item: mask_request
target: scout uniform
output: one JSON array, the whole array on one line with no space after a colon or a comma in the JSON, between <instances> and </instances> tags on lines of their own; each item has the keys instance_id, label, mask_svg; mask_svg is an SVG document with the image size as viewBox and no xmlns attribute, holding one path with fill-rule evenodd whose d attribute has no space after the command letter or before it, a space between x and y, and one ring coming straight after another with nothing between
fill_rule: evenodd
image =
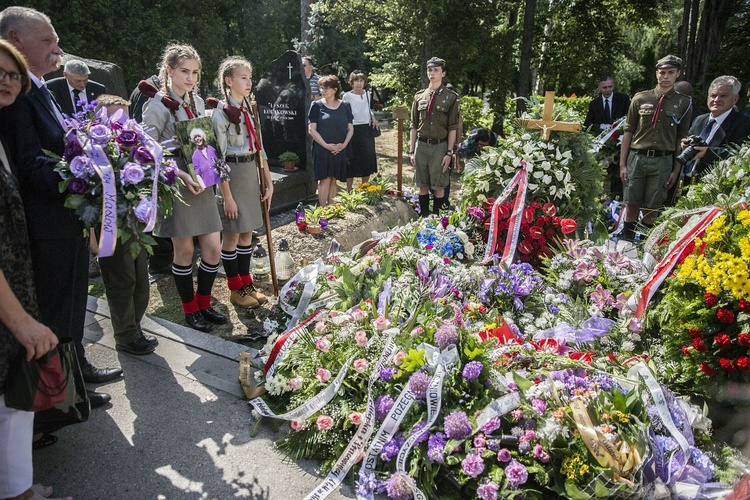
<instances>
[{"instance_id":1,"label":"scout uniform","mask_svg":"<svg viewBox=\"0 0 750 500\"><path fill-rule=\"evenodd\" d=\"M417 129L417 141L415 147L415 184L420 187L426 186L435 189L443 189L449 184L449 172L442 172L442 161L448 151L448 133L452 130L458 130L459 124L459 115L458 94L442 85L436 90L429 88L422 90L415 95L411 112L412 128ZM434 58L427 62L428 68L432 62L444 67L444 61Z\"/></svg>"},{"instance_id":2,"label":"scout uniform","mask_svg":"<svg viewBox=\"0 0 750 500\"><path fill-rule=\"evenodd\" d=\"M627 161L627 184L624 191L625 204L651 209L661 208L667 196L666 184L672 172L675 155L679 153L681 139L685 137L689 129L691 116L691 98L672 89L663 94L657 88L637 93L633 98L626 118L625 131L633 134ZM682 67L682 61L674 56L667 56L657 62L657 69L667 66Z\"/></svg>"}]
</instances>

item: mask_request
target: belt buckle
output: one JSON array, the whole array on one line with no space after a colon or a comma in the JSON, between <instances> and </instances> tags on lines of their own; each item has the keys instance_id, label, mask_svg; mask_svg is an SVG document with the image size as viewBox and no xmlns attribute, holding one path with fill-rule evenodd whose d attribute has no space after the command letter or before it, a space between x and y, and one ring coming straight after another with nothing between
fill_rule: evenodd
<instances>
[{"instance_id":1,"label":"belt buckle","mask_svg":"<svg viewBox=\"0 0 750 500\"><path fill-rule=\"evenodd\" d=\"M647 150L646 153L647 158L652 158L656 156L656 151L654 150Z\"/></svg>"}]
</instances>

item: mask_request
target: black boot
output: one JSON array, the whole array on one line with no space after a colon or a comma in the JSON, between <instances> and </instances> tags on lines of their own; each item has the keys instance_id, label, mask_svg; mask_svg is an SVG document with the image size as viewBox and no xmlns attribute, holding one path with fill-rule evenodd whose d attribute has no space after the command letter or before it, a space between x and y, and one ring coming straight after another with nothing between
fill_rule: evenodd
<instances>
[{"instance_id":1,"label":"black boot","mask_svg":"<svg viewBox=\"0 0 750 500\"><path fill-rule=\"evenodd\" d=\"M636 222L624 222L624 228L621 234L620 239L626 241L633 242L635 238L635 230Z\"/></svg>"},{"instance_id":2,"label":"black boot","mask_svg":"<svg viewBox=\"0 0 750 500\"><path fill-rule=\"evenodd\" d=\"M425 195L419 195L420 217L425 217L429 216L430 212L429 207L430 197L429 193Z\"/></svg>"}]
</instances>

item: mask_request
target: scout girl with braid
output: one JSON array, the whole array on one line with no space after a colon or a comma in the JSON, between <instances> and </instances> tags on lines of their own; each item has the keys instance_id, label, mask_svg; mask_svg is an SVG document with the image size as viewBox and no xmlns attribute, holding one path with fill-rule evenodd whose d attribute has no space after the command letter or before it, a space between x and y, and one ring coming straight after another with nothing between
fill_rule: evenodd
<instances>
[{"instance_id":1,"label":"scout girl with braid","mask_svg":"<svg viewBox=\"0 0 750 500\"><path fill-rule=\"evenodd\" d=\"M264 295L255 290L250 272L250 265L252 246L252 231L263 224L261 203L267 203L270 208L273 191L273 186L267 165L262 170L265 179L266 191L261 195L255 153L261 149L259 139L256 133L248 97L252 89L252 66L245 58L233 56L224 60L218 70L217 83L225 96L211 116L220 152L231 169L229 179L220 184L223 203L218 206L223 225L221 257L227 278L231 302L242 307L256 307L268 300ZM267 159L263 151L263 161Z\"/></svg>"},{"instance_id":2,"label":"scout girl with braid","mask_svg":"<svg viewBox=\"0 0 750 500\"><path fill-rule=\"evenodd\" d=\"M219 265L221 243L220 236L222 225L216 206L214 194L211 189L203 189L188 175L185 157L178 156L179 177L187 184L182 193L185 203L175 202L173 212L169 217L159 219L154 230L156 236L171 238L174 248L172 271L176 287L180 296L187 324L195 329L206 332L211 330L211 323L223 324L227 321L226 317L214 310L211 305L211 291ZM174 123L205 115L204 101L194 92L199 79L201 67L200 57L192 46L180 44L170 44L164 50L159 77L163 85L164 97L154 96L143 107L143 121L149 134L163 144L175 140ZM201 261L198 269L197 284L197 293L194 294L192 269L194 251L193 238L197 236L201 252Z\"/></svg>"}]
</instances>

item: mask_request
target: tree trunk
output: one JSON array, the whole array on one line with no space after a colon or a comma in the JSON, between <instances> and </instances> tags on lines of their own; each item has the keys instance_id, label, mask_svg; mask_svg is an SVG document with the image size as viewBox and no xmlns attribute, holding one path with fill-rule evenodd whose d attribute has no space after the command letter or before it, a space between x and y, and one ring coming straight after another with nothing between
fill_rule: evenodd
<instances>
[{"instance_id":1,"label":"tree trunk","mask_svg":"<svg viewBox=\"0 0 750 500\"><path fill-rule=\"evenodd\" d=\"M525 0L523 30L519 68L518 97L529 97L531 92L531 63L533 43L534 20L536 8L536 0ZM517 114L520 116L526 109L526 103L522 98L517 101Z\"/></svg>"},{"instance_id":2,"label":"tree trunk","mask_svg":"<svg viewBox=\"0 0 750 500\"><path fill-rule=\"evenodd\" d=\"M726 26L728 14L731 9L726 8L730 2L726 0L706 0L701 15L700 29L697 34L693 62L693 71L691 75L691 82L704 88L708 74L710 62L716 59Z\"/></svg>"},{"instance_id":3,"label":"tree trunk","mask_svg":"<svg viewBox=\"0 0 750 500\"><path fill-rule=\"evenodd\" d=\"M311 37L309 20L311 13L310 0L301 0L300 6L301 18L300 46L302 55L309 55L311 43L312 42Z\"/></svg>"},{"instance_id":4,"label":"tree trunk","mask_svg":"<svg viewBox=\"0 0 750 500\"><path fill-rule=\"evenodd\" d=\"M683 14L682 23L678 30L678 56L686 62L688 61L687 46L688 34L690 22L691 0L684 0L683 5Z\"/></svg>"}]
</instances>

